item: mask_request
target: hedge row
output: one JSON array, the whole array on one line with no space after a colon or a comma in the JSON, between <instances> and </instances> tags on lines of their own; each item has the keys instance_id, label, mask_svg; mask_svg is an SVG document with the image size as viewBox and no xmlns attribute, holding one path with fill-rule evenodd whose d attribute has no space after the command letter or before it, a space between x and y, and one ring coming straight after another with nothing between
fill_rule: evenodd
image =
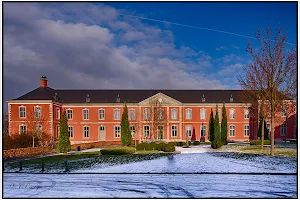
<instances>
[{"instance_id":1,"label":"hedge row","mask_svg":"<svg viewBox=\"0 0 300 200\"><path fill-rule=\"evenodd\" d=\"M9 149L13 149L22 148L32 147L33 143L33 139L31 134L20 134L16 133L11 136L8 134L3 135L3 139L4 147L5 150ZM35 146L38 146L39 141L38 138L35 137Z\"/></svg>"},{"instance_id":2,"label":"hedge row","mask_svg":"<svg viewBox=\"0 0 300 200\"><path fill-rule=\"evenodd\" d=\"M142 143L138 144L136 148L138 149L136 150L147 150L149 151L154 150L168 152L173 152L175 151L175 147L174 143L167 143L161 142L159 143L153 142L149 143Z\"/></svg>"},{"instance_id":3,"label":"hedge row","mask_svg":"<svg viewBox=\"0 0 300 200\"><path fill-rule=\"evenodd\" d=\"M250 143L250 145L261 145L261 140L251 140ZM264 140L264 145L271 145L271 141L269 140Z\"/></svg>"},{"instance_id":4,"label":"hedge row","mask_svg":"<svg viewBox=\"0 0 300 200\"><path fill-rule=\"evenodd\" d=\"M100 151L102 155L120 155L131 154L135 153L135 149L132 147L109 147L107 148L101 149Z\"/></svg>"},{"instance_id":5,"label":"hedge row","mask_svg":"<svg viewBox=\"0 0 300 200\"><path fill-rule=\"evenodd\" d=\"M206 142L194 141L193 142L189 141L189 146L193 145L197 146L195 145L208 144L212 144L210 142ZM186 146L186 142L180 141L176 142L169 142L172 143L176 146Z\"/></svg>"}]
</instances>

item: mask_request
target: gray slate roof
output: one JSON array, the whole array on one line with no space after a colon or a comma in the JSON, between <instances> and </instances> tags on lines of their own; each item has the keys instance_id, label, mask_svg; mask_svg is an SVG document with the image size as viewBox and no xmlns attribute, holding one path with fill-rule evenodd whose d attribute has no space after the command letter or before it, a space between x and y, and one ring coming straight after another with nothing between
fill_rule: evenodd
<instances>
[{"instance_id":1,"label":"gray slate roof","mask_svg":"<svg viewBox=\"0 0 300 200\"><path fill-rule=\"evenodd\" d=\"M40 87L14 100L55 100L55 93L58 97L60 102L65 103L85 103L88 94L91 103L112 103L116 102L118 96L121 103L137 103L142 101L160 92L183 103L198 103L202 102L203 94L205 98L205 103L230 103L230 97L232 96L235 103L245 102L241 97L242 90L56 90L49 87Z\"/></svg>"}]
</instances>

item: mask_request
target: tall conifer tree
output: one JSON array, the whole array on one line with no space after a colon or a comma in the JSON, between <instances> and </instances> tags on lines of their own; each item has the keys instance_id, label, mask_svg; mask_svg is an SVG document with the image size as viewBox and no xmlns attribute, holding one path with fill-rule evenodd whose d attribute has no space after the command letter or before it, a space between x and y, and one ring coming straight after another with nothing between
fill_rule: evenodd
<instances>
[{"instance_id":1,"label":"tall conifer tree","mask_svg":"<svg viewBox=\"0 0 300 200\"><path fill-rule=\"evenodd\" d=\"M63 111L61 120L60 121L60 129L58 145L59 152L64 153L65 153L71 150L70 139L69 140L68 124L68 120L66 115L66 111Z\"/></svg>"},{"instance_id":2,"label":"tall conifer tree","mask_svg":"<svg viewBox=\"0 0 300 200\"><path fill-rule=\"evenodd\" d=\"M225 103L223 103L222 111L222 115L221 130L221 139L224 145L227 145L227 140L228 130L227 117L226 112Z\"/></svg>"},{"instance_id":3,"label":"tall conifer tree","mask_svg":"<svg viewBox=\"0 0 300 200\"><path fill-rule=\"evenodd\" d=\"M214 141L216 142L221 141L220 125L219 121L218 106L216 106L216 110L214 122Z\"/></svg>"},{"instance_id":4,"label":"tall conifer tree","mask_svg":"<svg viewBox=\"0 0 300 200\"><path fill-rule=\"evenodd\" d=\"M126 104L125 104L122 115L121 126L121 141L122 145L127 146L131 144L132 140L132 136L130 130L130 125L128 119L128 109Z\"/></svg>"},{"instance_id":5,"label":"tall conifer tree","mask_svg":"<svg viewBox=\"0 0 300 200\"><path fill-rule=\"evenodd\" d=\"M211 111L209 123L209 138L210 142L213 142L214 138L214 119L212 109Z\"/></svg>"}]
</instances>

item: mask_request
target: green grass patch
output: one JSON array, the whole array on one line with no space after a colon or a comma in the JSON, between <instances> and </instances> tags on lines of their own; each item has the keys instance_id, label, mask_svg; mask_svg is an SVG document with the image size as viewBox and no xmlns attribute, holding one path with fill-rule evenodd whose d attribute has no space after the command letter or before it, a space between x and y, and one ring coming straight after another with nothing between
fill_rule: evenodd
<instances>
[{"instance_id":1,"label":"green grass patch","mask_svg":"<svg viewBox=\"0 0 300 200\"><path fill-rule=\"evenodd\" d=\"M265 155L270 155L270 147L264 147L264 149L261 149L260 145L256 145L254 146L250 146L242 148L240 149L246 153L251 153ZM277 156L294 157L298 156L297 155L297 152L295 148L289 148L279 147L275 147L274 152L275 150L274 155Z\"/></svg>"}]
</instances>

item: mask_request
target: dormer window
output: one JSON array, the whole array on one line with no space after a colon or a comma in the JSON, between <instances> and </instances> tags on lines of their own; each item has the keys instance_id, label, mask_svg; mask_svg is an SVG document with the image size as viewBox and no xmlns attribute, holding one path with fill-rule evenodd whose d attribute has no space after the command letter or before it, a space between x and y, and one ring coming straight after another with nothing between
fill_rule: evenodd
<instances>
[{"instance_id":1,"label":"dormer window","mask_svg":"<svg viewBox=\"0 0 300 200\"><path fill-rule=\"evenodd\" d=\"M56 93L55 92L54 99L55 100L59 100L58 94Z\"/></svg>"},{"instance_id":2,"label":"dormer window","mask_svg":"<svg viewBox=\"0 0 300 200\"><path fill-rule=\"evenodd\" d=\"M86 99L87 104L89 101L90 103L90 98L89 94L87 94Z\"/></svg>"},{"instance_id":3,"label":"dormer window","mask_svg":"<svg viewBox=\"0 0 300 200\"><path fill-rule=\"evenodd\" d=\"M120 102L120 98L118 93L116 100L116 102L120 103L118 102Z\"/></svg>"},{"instance_id":4,"label":"dormer window","mask_svg":"<svg viewBox=\"0 0 300 200\"><path fill-rule=\"evenodd\" d=\"M233 102L233 98L231 94L230 101L231 102Z\"/></svg>"},{"instance_id":5,"label":"dormer window","mask_svg":"<svg viewBox=\"0 0 300 200\"><path fill-rule=\"evenodd\" d=\"M203 94L202 98L202 102L205 102L205 96Z\"/></svg>"}]
</instances>

